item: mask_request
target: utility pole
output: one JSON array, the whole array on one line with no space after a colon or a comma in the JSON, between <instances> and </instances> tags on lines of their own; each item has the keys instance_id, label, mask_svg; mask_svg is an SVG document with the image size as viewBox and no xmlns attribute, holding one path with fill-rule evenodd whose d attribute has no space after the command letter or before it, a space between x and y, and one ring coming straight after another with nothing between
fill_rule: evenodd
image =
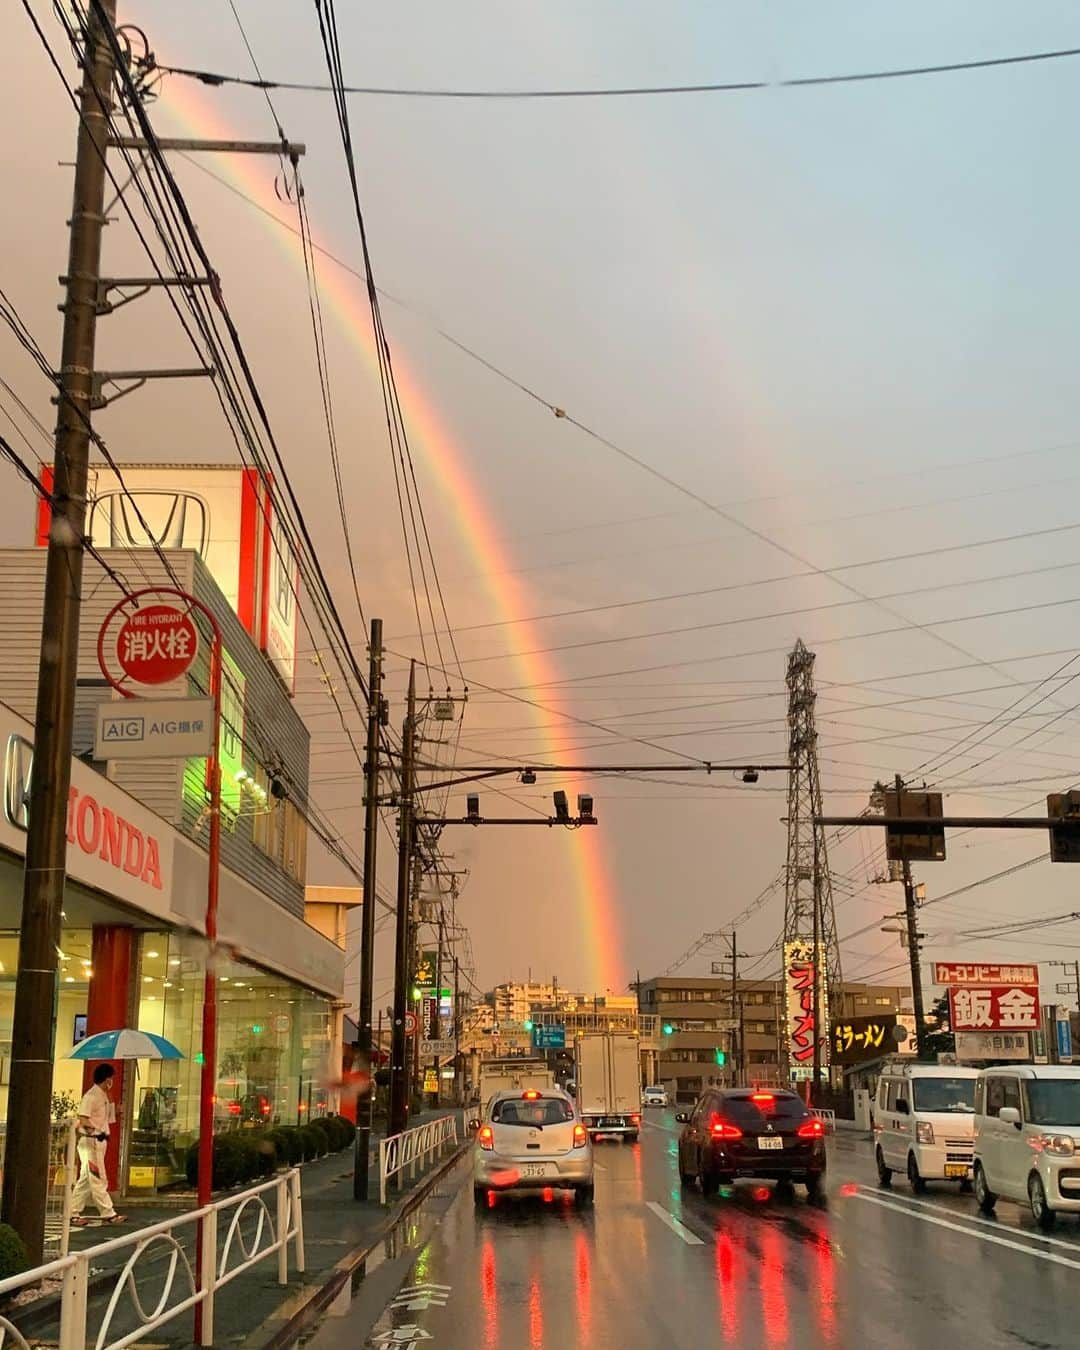
<instances>
[{"instance_id":1,"label":"utility pole","mask_svg":"<svg viewBox=\"0 0 1080 1350\"><path fill-rule=\"evenodd\" d=\"M445 929L441 901L438 928L438 939L436 969L436 982L432 1034L434 1039L441 1038L442 1029L441 1006L441 991L443 968L443 953ZM441 1061L437 1055L434 1060L436 1083L433 1105L437 1110L439 1105L441 1081L440 1075Z\"/></svg>"},{"instance_id":2,"label":"utility pole","mask_svg":"<svg viewBox=\"0 0 1080 1350\"><path fill-rule=\"evenodd\" d=\"M370 625L367 734L365 762L365 803L363 889L358 1023L361 1064L365 1059L372 1079L366 1103L358 1103L358 1128L355 1140L353 1186L354 1200L368 1200L369 1174L369 1152L375 1102L374 1063L372 1053L373 964L374 959L379 780L379 739L383 713L381 690L382 666L382 619L373 618Z\"/></svg>"},{"instance_id":3,"label":"utility pole","mask_svg":"<svg viewBox=\"0 0 1080 1350\"><path fill-rule=\"evenodd\" d=\"M811 1088L808 1094L808 1106L820 1100L822 1034L821 1015L821 950L820 945L821 923L821 894L819 833L815 829L813 838L812 941L813 1010L814 1032Z\"/></svg>"},{"instance_id":4,"label":"utility pole","mask_svg":"<svg viewBox=\"0 0 1080 1350\"><path fill-rule=\"evenodd\" d=\"M915 889L909 861L902 847L903 836L901 835L903 885L905 896L905 914L911 975L913 1008L916 1030L916 1049L919 1060L927 1058L926 1044L927 1032L921 973L920 948ZM902 814L903 800L903 778L897 773L895 780L898 814Z\"/></svg>"},{"instance_id":5,"label":"utility pole","mask_svg":"<svg viewBox=\"0 0 1080 1350\"><path fill-rule=\"evenodd\" d=\"M415 660L410 665L407 706L402 735L401 784L395 938L395 966L388 1135L400 1133L406 1128L408 1120L409 1079L407 1075L405 1022L410 990L411 914L411 894L414 811L413 790L415 734Z\"/></svg>"},{"instance_id":6,"label":"utility pole","mask_svg":"<svg viewBox=\"0 0 1080 1350\"><path fill-rule=\"evenodd\" d=\"M456 1104L460 1105L464 1095L462 1089L462 1068L460 1060L461 1054L461 1017L459 959L455 954L453 964L454 968L453 1021L455 1079L455 1090Z\"/></svg>"},{"instance_id":7,"label":"utility pole","mask_svg":"<svg viewBox=\"0 0 1080 1350\"><path fill-rule=\"evenodd\" d=\"M112 50L103 22L115 28L116 0L101 0L101 9L90 5L84 54L64 312L54 470L36 706L34 765L31 784L18 968L14 1006L6 1152L0 1210L25 1243L31 1266L42 1262L48 1180L57 975L66 864L66 834L77 667L97 313L106 179L105 167L114 65Z\"/></svg>"},{"instance_id":8,"label":"utility pole","mask_svg":"<svg viewBox=\"0 0 1080 1350\"><path fill-rule=\"evenodd\" d=\"M732 1060L731 1069L733 1086L739 1082L740 1074L741 1027L740 1004L738 985L738 955L735 929L731 935L731 1014L735 1024L731 1037Z\"/></svg>"}]
</instances>

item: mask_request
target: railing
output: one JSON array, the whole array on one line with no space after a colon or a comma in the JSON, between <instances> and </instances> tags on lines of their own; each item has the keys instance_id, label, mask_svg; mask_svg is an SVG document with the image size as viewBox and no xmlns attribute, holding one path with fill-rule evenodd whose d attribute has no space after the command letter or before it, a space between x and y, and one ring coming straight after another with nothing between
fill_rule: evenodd
<instances>
[{"instance_id":1,"label":"railing","mask_svg":"<svg viewBox=\"0 0 1080 1350\"><path fill-rule=\"evenodd\" d=\"M277 1254L277 1284L286 1285L289 1277L289 1243L294 1243L294 1265L298 1274L305 1270L302 1206L298 1168L276 1178L224 1200L78 1252L0 1282L0 1299L51 1277L62 1279L58 1326L45 1340L54 1340L60 1350L120 1350L145 1338L187 1311L202 1305L202 1346L213 1345L215 1293L268 1256ZM96 1333L92 1325L88 1298L91 1271L98 1269L103 1258L117 1254L127 1255L114 1281ZM28 1342L9 1318L0 1316L0 1347L6 1350L9 1342L20 1350L29 1350ZM138 1280L153 1264L154 1306L145 1307ZM202 1235L201 1279L196 1276L194 1256L189 1250Z\"/></svg>"},{"instance_id":2,"label":"railing","mask_svg":"<svg viewBox=\"0 0 1080 1350\"><path fill-rule=\"evenodd\" d=\"M822 1121L826 1133L836 1134L836 1113L834 1109L816 1108L811 1108L811 1115Z\"/></svg>"},{"instance_id":3,"label":"railing","mask_svg":"<svg viewBox=\"0 0 1080 1350\"><path fill-rule=\"evenodd\" d=\"M76 1117L53 1121L50 1133L50 1149L46 1203L44 1250L45 1257L53 1259L67 1255L69 1247L72 1191L76 1173ZM6 1124L0 1121L0 1160L6 1155ZM0 1161L0 1178L2 1176L2 1161ZM4 1339L0 1336L0 1350Z\"/></svg>"},{"instance_id":4,"label":"railing","mask_svg":"<svg viewBox=\"0 0 1080 1350\"><path fill-rule=\"evenodd\" d=\"M441 1154L447 1143L458 1144L458 1122L455 1115L441 1117L380 1141L380 1203L386 1204L389 1181L395 1176L401 1177L408 1167L410 1179L415 1179L417 1166L426 1166L436 1154Z\"/></svg>"}]
</instances>

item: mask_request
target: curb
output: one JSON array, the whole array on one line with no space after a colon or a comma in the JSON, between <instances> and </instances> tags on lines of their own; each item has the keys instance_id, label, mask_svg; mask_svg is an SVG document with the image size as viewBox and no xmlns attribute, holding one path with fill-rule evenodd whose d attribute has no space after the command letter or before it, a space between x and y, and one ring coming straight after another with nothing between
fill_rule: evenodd
<instances>
[{"instance_id":1,"label":"curb","mask_svg":"<svg viewBox=\"0 0 1080 1350\"><path fill-rule=\"evenodd\" d=\"M327 1310L363 1268L373 1251L424 1201L439 1182L452 1171L471 1149L472 1140L462 1142L452 1154L403 1198L396 1210L392 1211L380 1228L359 1247L355 1248L333 1267L324 1281L268 1340L260 1342L258 1350L286 1350L314 1328Z\"/></svg>"}]
</instances>

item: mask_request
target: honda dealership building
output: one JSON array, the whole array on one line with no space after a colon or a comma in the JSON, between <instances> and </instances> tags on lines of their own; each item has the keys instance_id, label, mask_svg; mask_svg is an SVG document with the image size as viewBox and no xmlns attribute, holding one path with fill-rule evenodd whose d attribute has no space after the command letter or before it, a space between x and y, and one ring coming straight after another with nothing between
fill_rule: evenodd
<instances>
[{"instance_id":1,"label":"honda dealership building","mask_svg":"<svg viewBox=\"0 0 1080 1350\"><path fill-rule=\"evenodd\" d=\"M91 537L132 588L179 585L211 609L223 635L222 854L217 948L211 953L203 936L207 895L208 787L206 760L94 760L97 705L119 697L102 677L96 657L97 630L121 593L91 556L86 558L71 793L68 805L68 870L61 942L54 1093L78 1097L83 1090L83 1065L66 1057L82 1036L127 1025L162 1034L181 1048L183 1060L126 1065L109 1172L125 1189L152 1190L182 1178L188 1146L197 1135L203 981L209 959L218 982L217 1109L222 1129L230 1123L300 1122L329 1108L330 1065L338 1062L344 967L343 948L305 920L308 733L291 700L295 657L296 574L270 514L269 495L257 478L244 470L123 468L128 497L105 470L96 478L90 516ZM3 809L0 821L0 1120L6 1119L18 946L45 558L41 547L0 550L0 623L5 635L5 670L0 689L0 744L3 750ZM188 677L153 690L155 696L182 697L205 690L210 672L207 644ZM168 564L140 538L130 498L134 497Z\"/></svg>"}]
</instances>

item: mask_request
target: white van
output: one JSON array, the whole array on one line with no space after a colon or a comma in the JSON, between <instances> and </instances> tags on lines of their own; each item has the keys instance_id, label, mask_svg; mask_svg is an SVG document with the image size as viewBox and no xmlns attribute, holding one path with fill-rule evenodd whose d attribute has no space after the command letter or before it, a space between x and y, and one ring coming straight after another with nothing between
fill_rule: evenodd
<instances>
[{"instance_id":1,"label":"white van","mask_svg":"<svg viewBox=\"0 0 1080 1350\"><path fill-rule=\"evenodd\" d=\"M956 1180L964 1190L971 1185L974 1150L975 1090L980 1071L969 1068L934 1065L916 1062L888 1068L879 1079L874 1111L875 1157L880 1185L889 1186L894 1172L904 1171L914 1192L923 1193L928 1180Z\"/></svg>"},{"instance_id":2,"label":"white van","mask_svg":"<svg viewBox=\"0 0 1080 1350\"><path fill-rule=\"evenodd\" d=\"M1044 1230L1053 1227L1057 1212L1080 1212L1080 1068L1073 1066L1019 1065L982 1070L976 1092L974 1181L976 1198L983 1213L992 1213L998 1196L1029 1205L1034 1219Z\"/></svg>"}]
</instances>

